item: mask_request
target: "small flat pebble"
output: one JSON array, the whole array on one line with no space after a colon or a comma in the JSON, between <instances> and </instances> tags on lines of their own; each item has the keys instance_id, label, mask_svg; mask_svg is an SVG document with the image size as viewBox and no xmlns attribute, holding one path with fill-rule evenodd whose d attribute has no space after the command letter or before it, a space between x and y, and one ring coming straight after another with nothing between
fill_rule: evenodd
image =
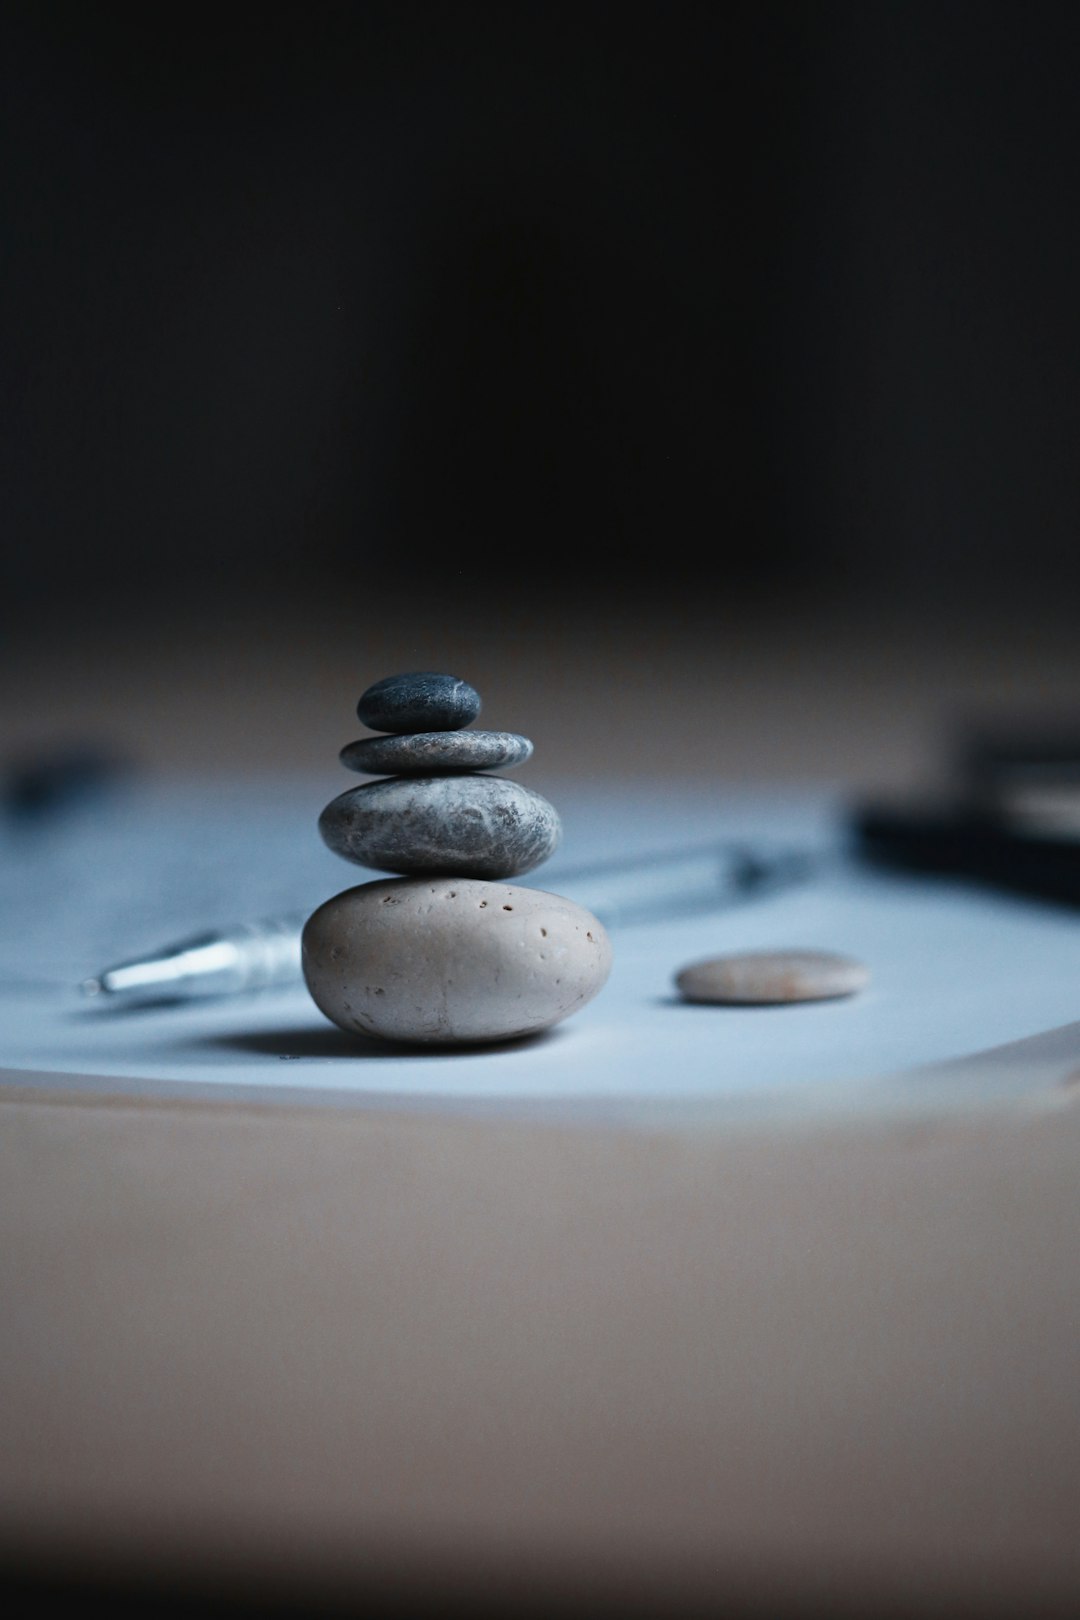
<instances>
[{"instance_id":1,"label":"small flat pebble","mask_svg":"<svg viewBox=\"0 0 1080 1620\"><path fill-rule=\"evenodd\" d=\"M518 734L502 731L460 730L456 731L429 731L411 734L367 738L349 744L341 751L340 760L347 769L366 774L395 776L437 774L455 771L470 772L511 768L528 760L533 751L532 741Z\"/></svg>"},{"instance_id":2,"label":"small flat pebble","mask_svg":"<svg viewBox=\"0 0 1080 1620\"><path fill-rule=\"evenodd\" d=\"M781 1004L829 999L851 995L869 983L869 972L861 962L845 956L820 950L773 950L741 953L702 960L684 967L676 976L675 983L683 998L691 1002L737 1004Z\"/></svg>"},{"instance_id":3,"label":"small flat pebble","mask_svg":"<svg viewBox=\"0 0 1080 1620\"><path fill-rule=\"evenodd\" d=\"M481 700L474 688L453 675L431 672L412 672L387 677L369 687L362 695L357 706L357 714L363 724L376 731L399 734L429 731L455 731L472 723L480 712Z\"/></svg>"},{"instance_id":4,"label":"small flat pebble","mask_svg":"<svg viewBox=\"0 0 1080 1620\"><path fill-rule=\"evenodd\" d=\"M488 880L519 875L539 865L555 851L562 833L556 809L542 795L500 776L462 774L387 778L348 790L327 804L319 820L320 833L329 848L346 859L377 870L400 873L460 873Z\"/></svg>"},{"instance_id":5,"label":"small flat pebble","mask_svg":"<svg viewBox=\"0 0 1080 1620\"><path fill-rule=\"evenodd\" d=\"M382 879L347 890L322 904L307 921L302 936L302 968L311 996L327 1018L344 1030L393 1041L449 1045L498 1041L535 1033L575 1013L598 993L609 975L613 953L604 929L592 914L565 897L472 878Z\"/></svg>"}]
</instances>

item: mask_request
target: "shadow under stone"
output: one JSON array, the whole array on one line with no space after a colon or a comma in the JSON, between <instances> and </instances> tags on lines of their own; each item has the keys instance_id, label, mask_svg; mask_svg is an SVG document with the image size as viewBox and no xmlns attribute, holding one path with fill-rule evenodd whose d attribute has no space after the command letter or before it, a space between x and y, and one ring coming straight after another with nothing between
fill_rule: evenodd
<instances>
[{"instance_id":1,"label":"shadow under stone","mask_svg":"<svg viewBox=\"0 0 1080 1620\"><path fill-rule=\"evenodd\" d=\"M669 1008L694 1008L714 1013L721 1012L725 1009L764 1012L826 1006L858 998L853 995L837 995L781 1001L741 1000L733 998L711 1001L693 999L676 995L669 995L655 998L653 1005Z\"/></svg>"},{"instance_id":2,"label":"shadow under stone","mask_svg":"<svg viewBox=\"0 0 1080 1620\"><path fill-rule=\"evenodd\" d=\"M495 1042L455 1043L407 1043L349 1034L330 1025L323 1029L306 1027L281 1030L245 1032L200 1037L177 1044L209 1053L214 1051L238 1053L257 1058L275 1057L281 1060L359 1060L375 1058L443 1058L456 1055L496 1055L537 1045L558 1037L560 1032L549 1030Z\"/></svg>"}]
</instances>

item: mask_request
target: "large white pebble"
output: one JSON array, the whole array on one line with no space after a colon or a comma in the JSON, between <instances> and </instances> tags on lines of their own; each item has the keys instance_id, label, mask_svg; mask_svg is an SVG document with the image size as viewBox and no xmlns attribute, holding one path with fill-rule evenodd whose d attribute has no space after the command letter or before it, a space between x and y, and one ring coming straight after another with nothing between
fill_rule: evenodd
<instances>
[{"instance_id":1,"label":"large white pebble","mask_svg":"<svg viewBox=\"0 0 1080 1620\"><path fill-rule=\"evenodd\" d=\"M303 971L311 995L323 1013L344 1030L396 1041L456 1044L497 1041L537 1032L571 1015L595 996L608 978L613 954L606 931L591 913L566 898L548 892L471 878L411 877L374 881L342 892L319 907L305 923L302 942Z\"/></svg>"}]
</instances>

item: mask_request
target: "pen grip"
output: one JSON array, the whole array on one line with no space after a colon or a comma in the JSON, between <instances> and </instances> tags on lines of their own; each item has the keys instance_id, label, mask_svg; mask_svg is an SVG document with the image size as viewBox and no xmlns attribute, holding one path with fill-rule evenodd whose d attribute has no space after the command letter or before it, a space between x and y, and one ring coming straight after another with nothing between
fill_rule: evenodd
<instances>
[{"instance_id":1,"label":"pen grip","mask_svg":"<svg viewBox=\"0 0 1080 1620\"><path fill-rule=\"evenodd\" d=\"M235 989L253 990L298 981L301 976L300 936L306 914L298 913L266 919L250 925L241 925L224 936L237 950L236 971L241 978Z\"/></svg>"}]
</instances>

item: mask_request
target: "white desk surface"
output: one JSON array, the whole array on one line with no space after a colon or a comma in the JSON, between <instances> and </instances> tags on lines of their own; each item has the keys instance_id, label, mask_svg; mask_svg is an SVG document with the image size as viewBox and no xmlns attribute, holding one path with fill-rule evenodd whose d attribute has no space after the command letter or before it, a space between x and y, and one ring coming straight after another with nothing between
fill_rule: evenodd
<instances>
[{"instance_id":1,"label":"white desk surface","mask_svg":"<svg viewBox=\"0 0 1080 1620\"><path fill-rule=\"evenodd\" d=\"M453 1059L356 1055L299 996L95 1020L68 1000L70 977L102 964L86 953L125 943L64 925L63 895L34 965L38 989L6 996L0 1141L2 1406L0 1410L0 1552L17 1564L326 1599L435 1589L470 1604L592 1597L625 1611L701 1601L803 1612L815 1604L877 1612L938 1604L986 1615L1080 1603L1080 1353L1080 1132L1077 1028L1026 1045L1025 1038L1075 1017L1078 949L1073 921L1035 904L850 872L841 865L811 884L740 909L615 934L619 962L608 990L547 1042ZM671 1001L670 972L695 953L775 942L819 943L863 956L874 987L852 1003L770 1011L688 1008ZM682 796L620 807L642 844L716 829L829 843L829 807ZM265 854L315 825L310 783L276 798ZM316 902L350 875L312 842L293 877ZM565 798L568 842L611 841L594 804ZM1022 1043L990 1060L948 1061L1003 1041ZM200 834L210 883L227 850Z\"/></svg>"}]
</instances>

